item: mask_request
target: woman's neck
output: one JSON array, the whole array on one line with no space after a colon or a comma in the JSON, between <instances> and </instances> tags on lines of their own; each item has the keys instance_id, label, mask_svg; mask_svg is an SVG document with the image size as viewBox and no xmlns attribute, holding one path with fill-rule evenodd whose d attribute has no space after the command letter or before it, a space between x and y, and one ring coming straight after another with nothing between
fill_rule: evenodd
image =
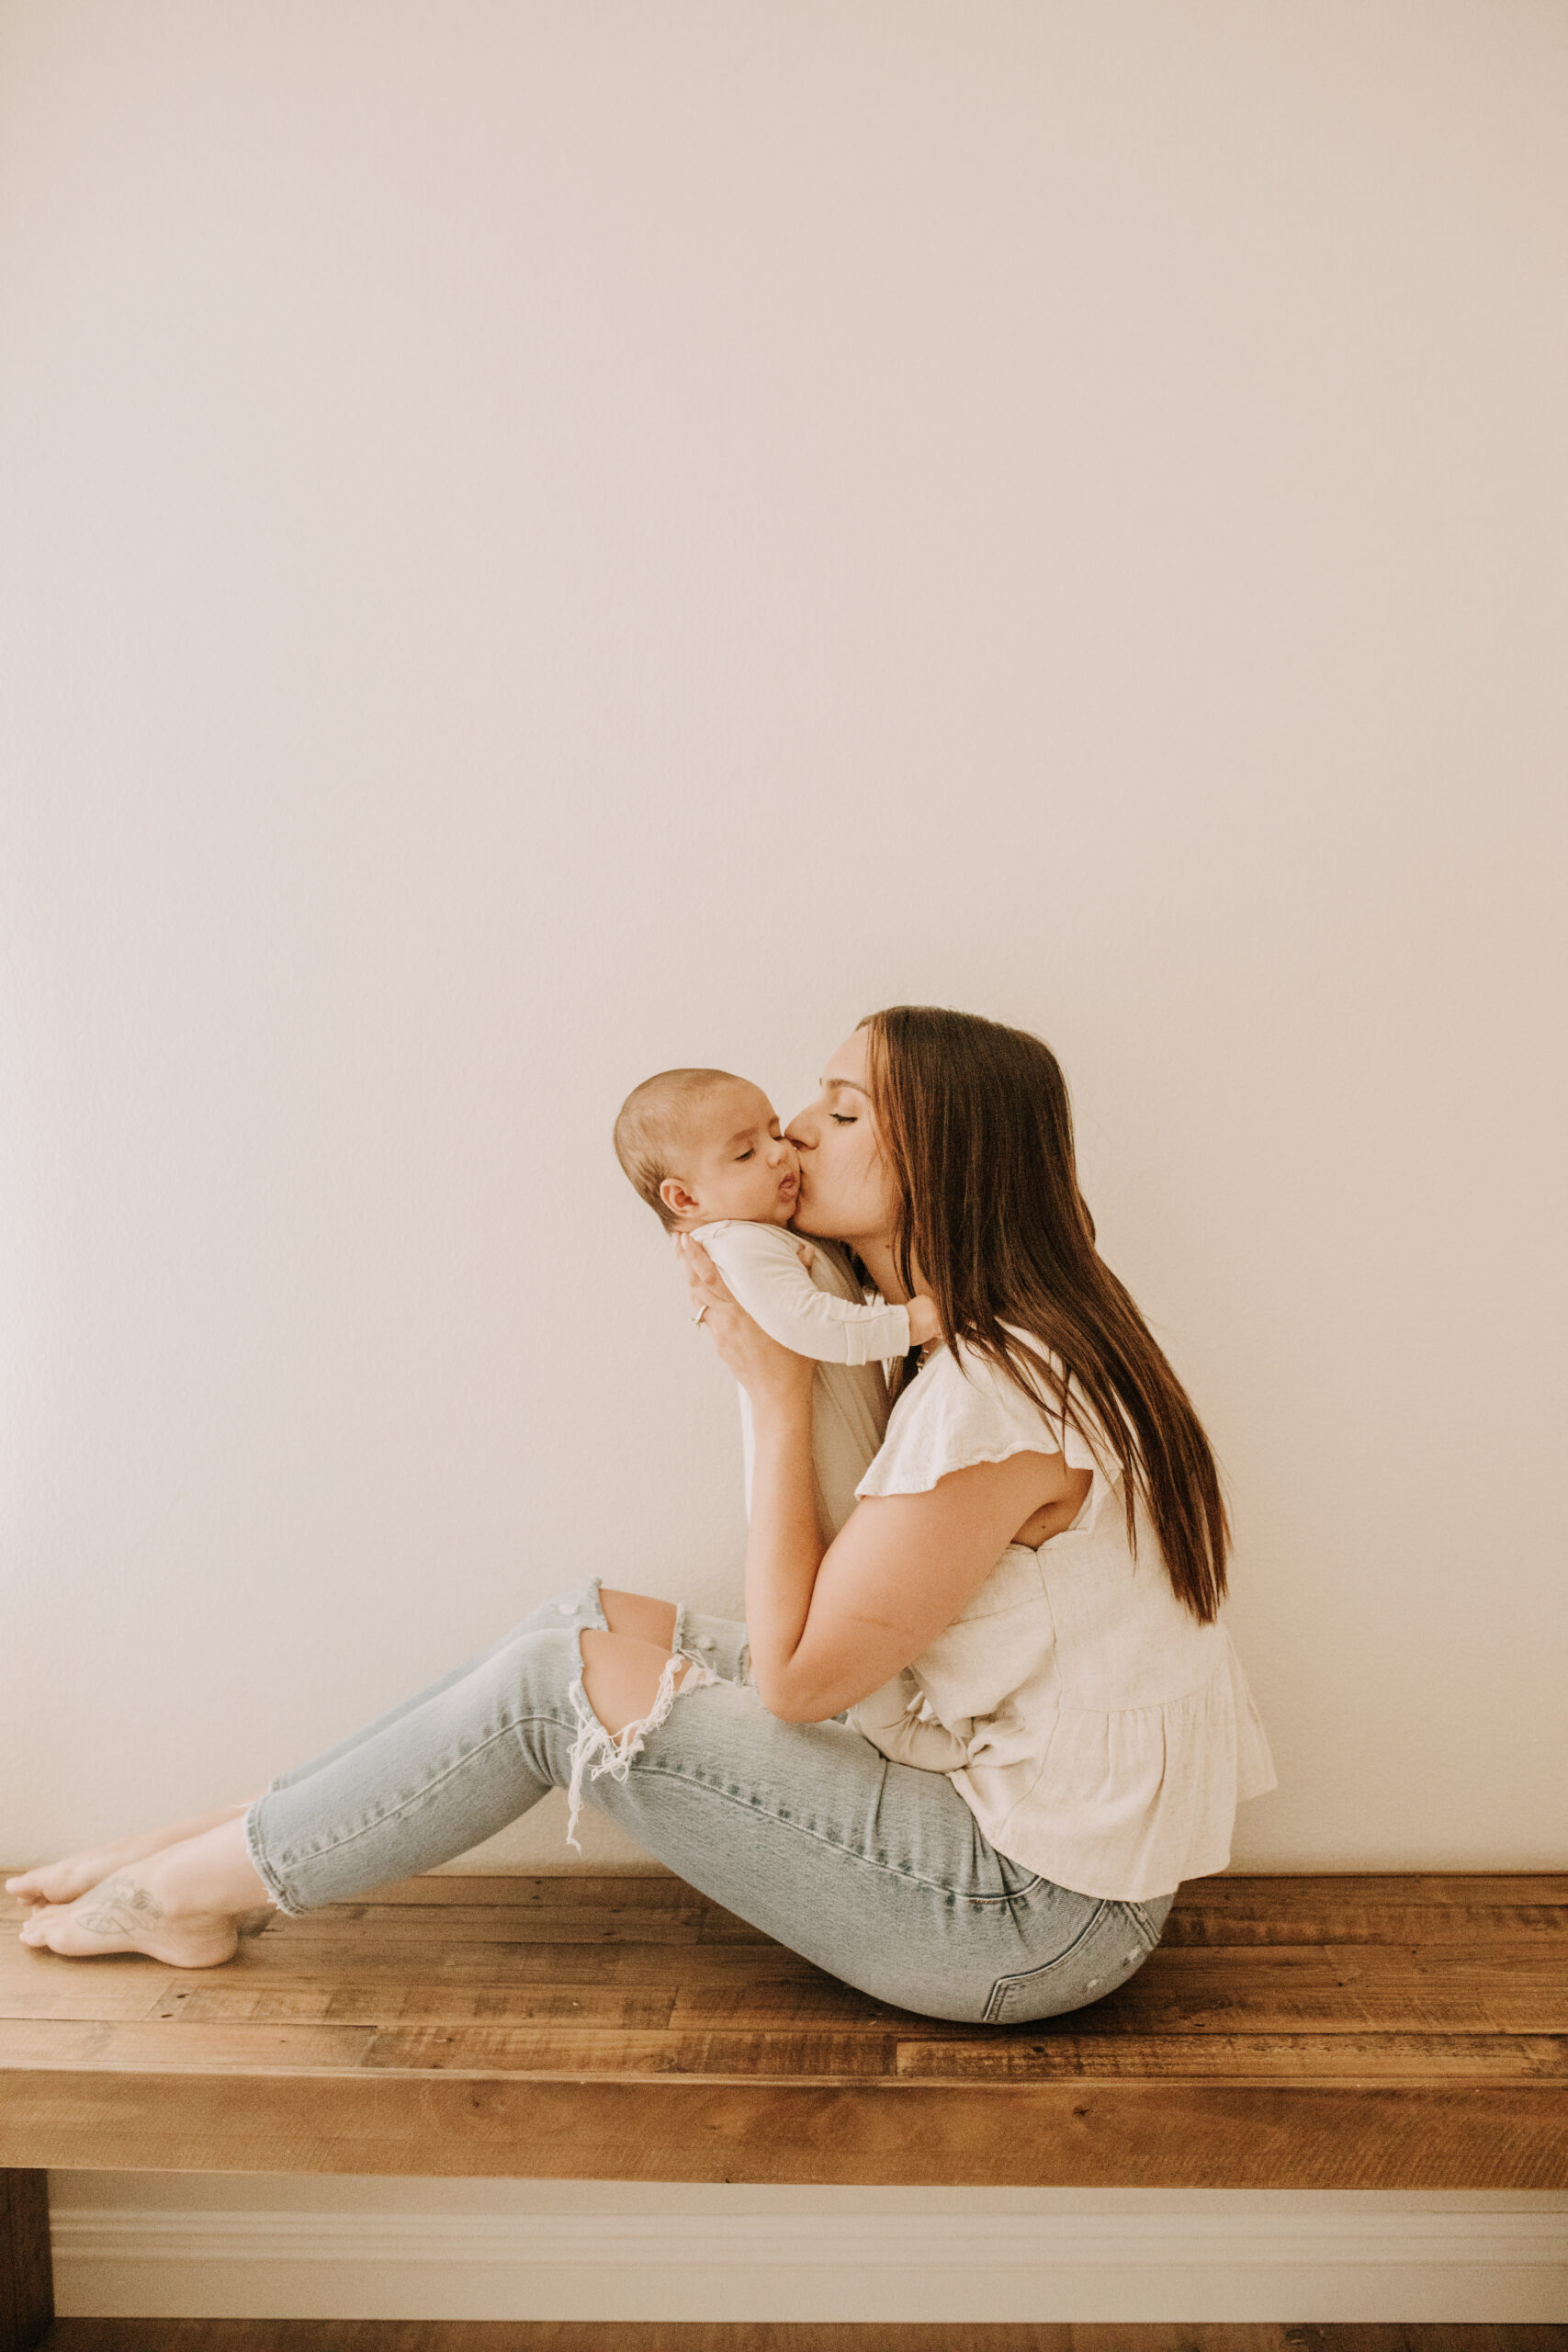
<instances>
[{"instance_id":1,"label":"woman's neck","mask_svg":"<svg viewBox=\"0 0 1568 2352\"><path fill-rule=\"evenodd\" d=\"M861 1259L881 1295L891 1305L907 1304L911 1295L897 1271L892 1238L858 1240L851 1245Z\"/></svg>"}]
</instances>

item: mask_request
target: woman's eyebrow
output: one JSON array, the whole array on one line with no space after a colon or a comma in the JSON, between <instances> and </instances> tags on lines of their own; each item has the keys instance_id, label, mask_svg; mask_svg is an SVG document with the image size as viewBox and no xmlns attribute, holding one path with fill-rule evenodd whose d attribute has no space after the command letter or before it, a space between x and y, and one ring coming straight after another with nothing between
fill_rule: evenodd
<instances>
[{"instance_id":1,"label":"woman's eyebrow","mask_svg":"<svg viewBox=\"0 0 1568 2352\"><path fill-rule=\"evenodd\" d=\"M867 1090L844 1078L829 1075L820 1079L819 1083L823 1090L839 1089L855 1091L869 1099Z\"/></svg>"}]
</instances>

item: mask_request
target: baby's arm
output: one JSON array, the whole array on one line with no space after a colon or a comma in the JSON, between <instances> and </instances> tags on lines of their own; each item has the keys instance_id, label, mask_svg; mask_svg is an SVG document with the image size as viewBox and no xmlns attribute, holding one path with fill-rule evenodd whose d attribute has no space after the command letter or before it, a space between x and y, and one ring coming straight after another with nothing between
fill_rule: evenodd
<instances>
[{"instance_id":1,"label":"baby's arm","mask_svg":"<svg viewBox=\"0 0 1568 2352\"><path fill-rule=\"evenodd\" d=\"M782 1227L733 1221L716 1231L702 1230L699 1236L736 1299L777 1342L814 1360L857 1365L903 1355L914 1341L935 1334L935 1309L931 1300L918 1299L909 1307L854 1303L817 1288L799 1256L797 1237Z\"/></svg>"}]
</instances>

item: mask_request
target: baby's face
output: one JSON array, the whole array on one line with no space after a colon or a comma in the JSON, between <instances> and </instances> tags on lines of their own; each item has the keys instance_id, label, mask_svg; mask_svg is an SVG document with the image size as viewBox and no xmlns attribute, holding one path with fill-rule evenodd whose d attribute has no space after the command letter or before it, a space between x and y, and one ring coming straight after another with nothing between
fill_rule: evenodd
<instances>
[{"instance_id":1,"label":"baby's face","mask_svg":"<svg viewBox=\"0 0 1568 2352\"><path fill-rule=\"evenodd\" d=\"M682 1153L682 1176L665 1182L677 1185L679 1197L665 1196L685 1227L723 1218L785 1225L793 1213L799 1189L798 1158L794 1146L781 1133L779 1118L761 1089L739 1080L709 1096Z\"/></svg>"}]
</instances>

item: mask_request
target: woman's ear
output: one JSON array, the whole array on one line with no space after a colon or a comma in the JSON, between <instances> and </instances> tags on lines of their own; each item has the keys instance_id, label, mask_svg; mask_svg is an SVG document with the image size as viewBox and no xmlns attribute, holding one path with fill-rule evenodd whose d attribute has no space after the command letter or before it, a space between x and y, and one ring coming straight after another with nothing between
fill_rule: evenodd
<instances>
[{"instance_id":1,"label":"woman's ear","mask_svg":"<svg viewBox=\"0 0 1568 2352\"><path fill-rule=\"evenodd\" d=\"M685 1216L701 1205L698 1200L674 1177L667 1177L660 1183L659 1195L667 1209L675 1216Z\"/></svg>"}]
</instances>

